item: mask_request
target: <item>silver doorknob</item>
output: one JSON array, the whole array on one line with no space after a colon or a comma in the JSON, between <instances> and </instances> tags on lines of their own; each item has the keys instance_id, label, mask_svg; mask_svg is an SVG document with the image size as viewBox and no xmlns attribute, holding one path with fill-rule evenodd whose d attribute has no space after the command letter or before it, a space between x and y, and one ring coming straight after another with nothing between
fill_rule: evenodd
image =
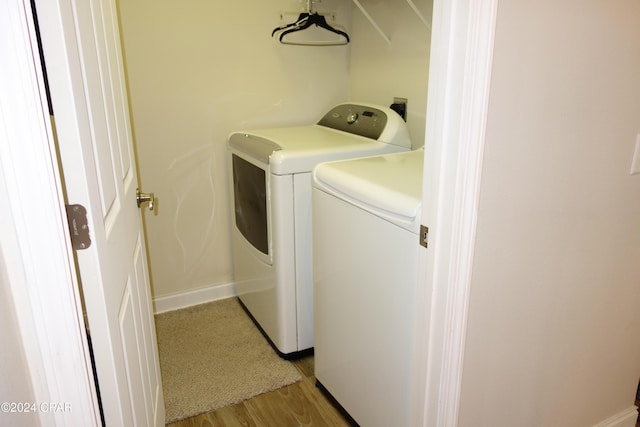
<instances>
[{"instance_id":1,"label":"silver doorknob","mask_svg":"<svg viewBox=\"0 0 640 427\"><path fill-rule=\"evenodd\" d=\"M141 193L138 187L136 190L136 199L138 208L140 208L142 203L144 203L148 202L149 204L149 210L153 212L155 200L154 193Z\"/></svg>"}]
</instances>

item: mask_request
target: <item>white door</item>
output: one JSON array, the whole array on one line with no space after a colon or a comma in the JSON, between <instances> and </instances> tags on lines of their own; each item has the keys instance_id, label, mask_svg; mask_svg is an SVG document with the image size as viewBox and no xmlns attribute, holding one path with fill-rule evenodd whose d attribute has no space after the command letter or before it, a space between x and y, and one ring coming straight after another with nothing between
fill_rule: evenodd
<instances>
[{"instance_id":1,"label":"white door","mask_svg":"<svg viewBox=\"0 0 640 427\"><path fill-rule=\"evenodd\" d=\"M68 204L82 204L87 210L91 240L89 248L76 251L82 285L106 426L164 426L164 407L145 249L139 210L136 203L137 178L124 75L115 0L36 0L36 7L41 29L45 62L48 73Z\"/></svg>"}]
</instances>

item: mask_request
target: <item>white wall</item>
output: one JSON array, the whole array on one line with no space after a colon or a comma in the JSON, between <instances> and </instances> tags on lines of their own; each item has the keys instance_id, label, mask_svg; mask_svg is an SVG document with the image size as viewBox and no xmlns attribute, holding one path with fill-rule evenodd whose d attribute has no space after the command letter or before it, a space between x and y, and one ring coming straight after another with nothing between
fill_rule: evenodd
<instances>
[{"instance_id":1,"label":"white wall","mask_svg":"<svg viewBox=\"0 0 640 427\"><path fill-rule=\"evenodd\" d=\"M144 213L154 297L170 297L209 287L224 288L233 281L230 254L230 226L225 155L227 135L234 130L313 123L338 101L355 100L391 105L394 96L409 98L409 127L416 146L423 144L428 66L429 31L402 0L392 7L369 1L362 1L393 39L389 47L348 0L324 0L315 6L318 11L336 17L328 21L347 30L353 42L345 46L311 47L283 45L270 35L275 27L295 20L306 2L293 0L231 2L189 2L139 0L119 2L131 107L142 191L155 193L158 198L158 214ZM430 16L431 0L416 1L426 15Z\"/></svg>"},{"instance_id":2,"label":"white wall","mask_svg":"<svg viewBox=\"0 0 640 427\"><path fill-rule=\"evenodd\" d=\"M499 2L490 100L461 397L460 426L589 426L626 412L626 425L634 426L633 405L640 369L640 175L629 176L633 150L640 124L640 3L634 0L613 2L581 1L558 2L546 0L541 2Z\"/></svg>"},{"instance_id":3,"label":"white wall","mask_svg":"<svg viewBox=\"0 0 640 427\"><path fill-rule=\"evenodd\" d=\"M147 1L119 2L141 183L144 190L154 192L159 199L157 216L146 214L146 227L154 297L162 296L208 286L232 282L226 166L226 137L235 130L315 122L332 104L347 100L348 46L322 48L281 45L271 34L273 28L297 18L302 3L294 1L200 2ZM348 3L335 0L323 2L323 7L335 12L338 23L349 23ZM280 12L294 12L280 20Z\"/></svg>"},{"instance_id":4,"label":"white wall","mask_svg":"<svg viewBox=\"0 0 640 427\"><path fill-rule=\"evenodd\" d=\"M395 97L408 98L408 111L407 124L414 149L424 145L427 95L431 34L430 28L433 0L414 0L414 4L422 16L430 25L426 26L405 0L393 1L366 1L360 2L383 32L390 40L390 44L385 41L375 28L358 8L353 8L352 31L354 35L351 45L349 87L351 100L364 99L380 105L390 105Z\"/></svg>"}]
</instances>

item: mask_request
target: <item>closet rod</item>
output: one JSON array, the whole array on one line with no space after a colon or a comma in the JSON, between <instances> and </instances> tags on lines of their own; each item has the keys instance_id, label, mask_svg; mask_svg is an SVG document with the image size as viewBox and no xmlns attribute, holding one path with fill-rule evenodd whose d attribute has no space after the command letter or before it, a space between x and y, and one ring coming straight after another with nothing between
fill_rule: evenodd
<instances>
[{"instance_id":1,"label":"closet rod","mask_svg":"<svg viewBox=\"0 0 640 427\"><path fill-rule=\"evenodd\" d=\"M431 25L421 13L415 5L412 0L406 0L406 1L415 13L427 28L430 32L431 30Z\"/></svg>"},{"instance_id":2,"label":"closet rod","mask_svg":"<svg viewBox=\"0 0 640 427\"><path fill-rule=\"evenodd\" d=\"M391 41L389 38L376 23L373 19L366 11L363 7L358 0L353 0L354 3L360 10L369 21L371 24L379 33L388 44L391 45Z\"/></svg>"},{"instance_id":3,"label":"closet rod","mask_svg":"<svg viewBox=\"0 0 640 427\"><path fill-rule=\"evenodd\" d=\"M363 14L386 42L390 45L391 41L390 39L377 24L370 15L364 8L358 0L353 0L353 2L360 10ZM430 32L431 30L431 25L429 21L425 18L416 6L412 0L406 0L407 3L423 23Z\"/></svg>"}]
</instances>

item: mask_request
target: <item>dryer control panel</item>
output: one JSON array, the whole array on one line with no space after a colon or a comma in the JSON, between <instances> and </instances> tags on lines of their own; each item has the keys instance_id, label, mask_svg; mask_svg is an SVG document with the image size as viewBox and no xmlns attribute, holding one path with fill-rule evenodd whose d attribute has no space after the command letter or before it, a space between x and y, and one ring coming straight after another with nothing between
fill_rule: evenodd
<instances>
[{"instance_id":1,"label":"dryer control panel","mask_svg":"<svg viewBox=\"0 0 640 427\"><path fill-rule=\"evenodd\" d=\"M387 113L377 108L370 106L358 104L340 104L331 109L317 124L327 127L373 139L378 140L387 126L388 117Z\"/></svg>"}]
</instances>

